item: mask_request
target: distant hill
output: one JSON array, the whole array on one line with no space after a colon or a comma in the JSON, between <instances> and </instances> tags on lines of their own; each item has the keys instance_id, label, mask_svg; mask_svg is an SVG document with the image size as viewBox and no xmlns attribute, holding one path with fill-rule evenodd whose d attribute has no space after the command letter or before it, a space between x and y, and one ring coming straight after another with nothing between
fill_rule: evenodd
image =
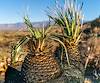
<instances>
[{"instance_id":1,"label":"distant hill","mask_svg":"<svg viewBox=\"0 0 100 83\"><path fill-rule=\"evenodd\" d=\"M91 27L100 27L100 17L98 18L97 18L91 21L84 22L84 25L91 25Z\"/></svg>"},{"instance_id":2,"label":"distant hill","mask_svg":"<svg viewBox=\"0 0 100 83\"><path fill-rule=\"evenodd\" d=\"M0 24L0 30L15 30L24 29L25 31L26 27L24 23L16 23L14 24ZM84 23L83 29L87 29L86 28L91 30L95 27L99 27L100 29L100 18L97 18L91 21L84 22ZM31 23L33 24L33 27L43 27L44 25L44 27L48 25L49 23L49 21L42 21L40 22L35 22ZM51 22L51 25L55 23L53 22Z\"/></svg>"},{"instance_id":3,"label":"distant hill","mask_svg":"<svg viewBox=\"0 0 100 83\"><path fill-rule=\"evenodd\" d=\"M95 19L91 21L89 21L84 23L83 29L85 32L96 33L100 34L100 17Z\"/></svg>"},{"instance_id":4,"label":"distant hill","mask_svg":"<svg viewBox=\"0 0 100 83\"><path fill-rule=\"evenodd\" d=\"M14 24L0 24L0 28L1 32L3 30L13 30L26 29L26 25L23 23L16 23ZM41 22L35 22L31 23L33 24L33 27L43 27L44 25L44 27L48 25L49 23L49 21L43 21ZM52 21L51 25L53 23Z\"/></svg>"}]
</instances>

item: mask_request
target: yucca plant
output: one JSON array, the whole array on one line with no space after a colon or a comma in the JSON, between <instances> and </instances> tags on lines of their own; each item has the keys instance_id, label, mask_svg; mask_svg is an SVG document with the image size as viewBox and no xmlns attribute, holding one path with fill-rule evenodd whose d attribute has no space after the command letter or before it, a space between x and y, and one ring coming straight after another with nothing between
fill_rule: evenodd
<instances>
[{"instance_id":1,"label":"yucca plant","mask_svg":"<svg viewBox=\"0 0 100 83\"><path fill-rule=\"evenodd\" d=\"M17 52L20 52L20 48L24 45L26 44L28 47L30 51L29 52L26 56L24 61L22 65L21 71L23 75L23 81L26 83L34 83L45 82L58 76L59 76L60 72L60 67L57 61L54 56L54 54L50 52L49 48L46 47L46 41L49 40L50 35L48 35L48 33L52 26L51 26L48 28L44 28L38 29L40 28L34 28L32 24L28 18L29 17L25 17L24 19L24 23L25 23L29 32L31 33L30 36L26 36L21 39L14 47L13 51L12 52L13 61L17 61L16 58L17 60L20 55L18 55L19 53Z\"/></svg>"},{"instance_id":2,"label":"yucca plant","mask_svg":"<svg viewBox=\"0 0 100 83\"><path fill-rule=\"evenodd\" d=\"M80 58L82 58L78 49L79 44L81 35L82 22L83 16L81 15L83 3L82 4L81 6L77 6L76 0L65 0L65 2L64 7L60 6L59 4L57 5L56 6L53 11L49 9L49 12L47 12L48 17L52 19L55 23L56 24L60 26L61 26L62 31L62 35L56 34L51 37L53 39L56 41L57 41L63 46L62 51L63 49L63 54L61 55L61 59L65 59L66 58L67 60L68 65L66 67L64 63L64 68L67 68L65 69L69 71L66 71L67 75L75 75L77 77L79 72L75 73L76 71L75 69L79 70L77 69L80 68L78 69L83 70L82 59ZM64 52L65 54L66 52L66 57L65 56ZM74 65L74 69L73 67ZM72 69L72 73L71 71Z\"/></svg>"},{"instance_id":3,"label":"yucca plant","mask_svg":"<svg viewBox=\"0 0 100 83\"><path fill-rule=\"evenodd\" d=\"M18 61L20 57L23 53L22 46L28 42L29 41L29 37L25 36L27 37L20 38L22 39L20 40L15 44L12 44L11 47L11 64L15 64L17 61L18 63Z\"/></svg>"}]
</instances>

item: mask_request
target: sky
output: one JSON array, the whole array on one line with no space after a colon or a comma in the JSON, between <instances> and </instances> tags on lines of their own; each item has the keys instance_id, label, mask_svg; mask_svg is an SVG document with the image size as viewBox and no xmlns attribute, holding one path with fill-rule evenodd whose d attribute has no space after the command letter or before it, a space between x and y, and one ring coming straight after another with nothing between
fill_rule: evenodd
<instances>
[{"instance_id":1,"label":"sky","mask_svg":"<svg viewBox=\"0 0 100 83\"><path fill-rule=\"evenodd\" d=\"M36 22L41 21L48 20L48 18L46 14L45 9L46 11L48 6L52 8L53 8L55 1L56 0L0 0L0 24L14 23L23 22L23 18L25 14L29 14L28 15L30 18L32 22ZM99 17L100 13L100 0L77 0L79 4L83 1L84 4L83 7L84 20L87 21L93 20L94 19L98 17ZM63 0L58 0L61 1L65 1Z\"/></svg>"}]
</instances>

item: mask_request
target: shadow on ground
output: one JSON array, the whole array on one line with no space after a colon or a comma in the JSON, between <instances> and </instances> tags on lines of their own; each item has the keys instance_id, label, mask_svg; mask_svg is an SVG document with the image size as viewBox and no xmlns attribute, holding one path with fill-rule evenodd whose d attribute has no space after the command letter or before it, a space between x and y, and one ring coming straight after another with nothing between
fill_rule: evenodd
<instances>
[{"instance_id":1,"label":"shadow on ground","mask_svg":"<svg viewBox=\"0 0 100 83\"><path fill-rule=\"evenodd\" d=\"M3 83L23 83L22 76L21 72L16 69L12 67L8 66L8 68L5 75L5 82Z\"/></svg>"}]
</instances>

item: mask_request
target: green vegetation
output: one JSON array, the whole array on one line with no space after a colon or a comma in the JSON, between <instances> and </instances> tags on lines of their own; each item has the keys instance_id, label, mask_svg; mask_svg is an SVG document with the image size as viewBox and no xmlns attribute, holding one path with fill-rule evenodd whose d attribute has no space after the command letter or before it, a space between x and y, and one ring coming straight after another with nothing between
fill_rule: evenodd
<instances>
[{"instance_id":1,"label":"green vegetation","mask_svg":"<svg viewBox=\"0 0 100 83\"><path fill-rule=\"evenodd\" d=\"M82 7L81 5L80 9L77 9L75 2L71 3L73 2L66 3L66 0L65 1L64 8L55 7L56 11L55 9L54 15L56 15L57 16L53 16L49 14L48 13L49 18L51 18L55 23L55 24L59 25L62 31L62 33L60 34L55 33L57 34L52 33L52 35L47 33L49 32L49 30L53 27L51 26L47 28L45 28L43 27L42 29L34 28L31 23L28 17L24 17L24 22L27 26L28 31L31 33L29 36L26 36L21 39L13 48L12 55L13 61L17 61L20 54L17 53L19 52L21 47L23 44L27 44L29 48L30 52L26 57L23 64L22 68L22 72L26 73L25 74L25 78L29 79L26 81L31 82L32 82L32 79L35 79L35 81L39 81L38 79L40 75L39 72L42 71L42 78L41 76L40 81L46 81L48 79L52 79L52 73L46 72L44 71L50 71L54 73L54 75L60 72L60 70L57 62L54 58L54 56L51 57L52 54L47 54L51 52L47 49L45 45L47 41L47 40L51 39L57 41L62 45L62 49L61 60L65 59L65 54L66 56L67 61L66 65L68 62L68 66L64 65L64 67L73 68L69 66L72 66L74 62L76 64L73 66L78 66L80 68L79 64L81 64L80 61L80 56L78 48L78 44L81 36L81 31L82 23L81 25L82 20L81 11ZM48 69L47 64L54 66L56 69L56 71L51 71L53 70L51 66L50 65L49 69ZM48 58L46 61L42 58L42 60L41 57L45 57L44 58L50 57L51 59ZM35 71L33 71L32 67L37 67L37 70ZM45 77L46 73L48 74L49 78ZM35 77L34 78L34 73L37 73L37 76ZM30 71L32 71L32 75L31 76ZM41 70L38 69L40 66ZM64 69L69 70L69 69L64 68ZM37 57L38 57L39 60L38 59L37 61ZM27 69L26 67L28 67L28 71ZM74 60L72 59L77 58ZM32 62L30 61L35 60ZM41 60L42 61L43 62L40 62L40 61ZM31 77L31 79L28 78ZM47 62L49 63L45 63L46 62ZM43 69L46 68L45 70ZM72 72L71 73L73 76ZM78 74L80 73L79 71ZM56 64L53 64L54 63ZM43 65L45 66L42 66Z\"/></svg>"},{"instance_id":2,"label":"green vegetation","mask_svg":"<svg viewBox=\"0 0 100 83\"><path fill-rule=\"evenodd\" d=\"M67 0L65 0L65 2L64 7L60 6L59 4L53 9L55 9L52 13L51 10L48 14L49 18L51 18L55 23L55 24L59 25L62 30L62 34L61 35L57 34L53 35L52 38L53 39L56 41L58 41L62 46L62 52L61 57L63 68L64 69L66 78L70 78L66 80L69 81L68 83L72 82L70 81L72 80L76 82L77 82L81 79L82 82L84 78L84 65L82 63L81 55L78 48L79 46L80 39L82 31L81 29L83 24L82 25L83 16L81 15L83 2L82 5L81 4L80 9L77 5L76 0L71 0L73 1L68 0L68 3ZM68 64L68 67L67 64L65 64L66 60L65 62L66 59ZM78 77L78 81L77 79ZM75 73L76 72L78 73Z\"/></svg>"},{"instance_id":3,"label":"green vegetation","mask_svg":"<svg viewBox=\"0 0 100 83\"><path fill-rule=\"evenodd\" d=\"M46 43L48 39L49 40L51 35L49 34L48 33L52 26L48 27L49 28L45 28L43 27L42 29L36 28L34 28L32 24L28 18L29 17L24 17L24 23L26 24L27 28L30 33L30 35L28 36L23 37L13 48L12 51L12 58L13 62L15 62L19 60L17 59L21 56L20 51L21 51L20 49L24 46L22 45L27 45L29 50L29 53L27 54L22 66L22 69L21 69L24 75L24 78L23 79L29 83L32 82L44 82L48 80L52 79L56 77L60 74L60 66L59 66L57 61L54 57L52 53L53 52L50 52L49 48L46 47ZM33 69L38 68L35 70Z\"/></svg>"},{"instance_id":4,"label":"green vegetation","mask_svg":"<svg viewBox=\"0 0 100 83\"><path fill-rule=\"evenodd\" d=\"M82 11L82 6L80 6L80 9L77 9L77 5L75 3L77 2L72 2L69 0L67 1L69 1L67 4L66 0L65 1L64 7L58 7L58 6L55 8L53 9L55 9L54 12L51 13L50 11L48 14L49 18L51 18L55 23L56 24L57 24L62 27L59 28L62 28L62 35L57 34L55 35L54 35L53 39L57 41L62 44L65 50L66 55L68 64L69 66L70 64L68 56L79 56L78 49L78 44L80 41L81 34L82 22L81 24L82 20L82 18L81 11L82 13L81 9ZM52 17L52 13L54 13L53 15ZM63 56L62 54L61 58Z\"/></svg>"}]
</instances>

